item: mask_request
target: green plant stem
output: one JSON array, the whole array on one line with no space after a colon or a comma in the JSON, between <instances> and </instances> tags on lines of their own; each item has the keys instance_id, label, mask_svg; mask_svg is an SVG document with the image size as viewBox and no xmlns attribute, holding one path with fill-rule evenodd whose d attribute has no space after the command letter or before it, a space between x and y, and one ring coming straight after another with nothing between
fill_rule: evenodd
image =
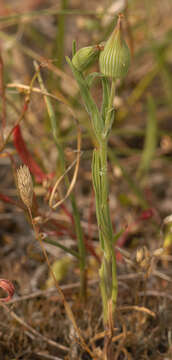
<instances>
[{"instance_id":1,"label":"green plant stem","mask_svg":"<svg viewBox=\"0 0 172 360\"><path fill-rule=\"evenodd\" d=\"M102 222L99 225L99 233L100 239L103 239L102 246L103 257L102 264L99 274L100 274L100 284L102 296L103 304L103 314L105 327L108 327L111 331L113 327L114 314L116 305L117 293L117 287L116 262L113 245L113 232L112 225L110 217L110 213L108 199L109 192L108 189L108 184L107 161L107 140L103 140L101 145L98 151L100 159L101 168L99 174L101 186L101 200L98 200L97 211L98 212L97 217L98 222ZM98 196L100 197L100 193Z\"/></svg>"},{"instance_id":2,"label":"green plant stem","mask_svg":"<svg viewBox=\"0 0 172 360\"><path fill-rule=\"evenodd\" d=\"M118 287L117 284L116 261L113 246L113 233L108 200L109 193L108 188L107 159L107 153L108 137L112 124L114 111L113 106L113 102L115 91L115 80L112 80L110 95L109 94L108 79L103 79L103 104L100 113L96 104L92 97L88 83L83 74L75 68L69 58L66 59L69 65L79 86L82 97L87 111L91 119L93 130L97 140L97 148L93 151L92 170L92 179L95 193L96 203L96 211L99 233L99 237L103 258L101 267L99 271L100 277L100 284L103 307L103 315L105 328L109 330L108 340L107 344L111 344L110 340L113 332L114 314L116 306L117 294Z\"/></svg>"},{"instance_id":3,"label":"green plant stem","mask_svg":"<svg viewBox=\"0 0 172 360\"><path fill-rule=\"evenodd\" d=\"M61 13L63 14L58 15L58 26L56 40L54 52L53 56L54 54L55 58L57 54L58 61L57 62L57 66L61 69L63 68L64 54L64 48L65 30L65 13ZM68 4L68 0L61 0L61 11L63 11L67 9Z\"/></svg>"},{"instance_id":4,"label":"green plant stem","mask_svg":"<svg viewBox=\"0 0 172 360\"><path fill-rule=\"evenodd\" d=\"M61 70L63 69L64 59L65 36L65 21L66 16L64 13L57 14L56 19L57 22L56 27L56 34L53 45L52 52L52 57L55 61L56 66ZM56 89L58 84L58 86L60 86L61 80L61 78L57 77L57 82L54 82L54 78L53 73L49 75L48 84L49 85L51 89ZM60 7L61 11L63 11L67 8L68 2L68 0L61 0L60 3ZM56 113L58 114L58 118L60 121L61 116L59 109L58 103L56 103L55 106ZM59 129L60 127L60 122L59 120L58 123Z\"/></svg>"},{"instance_id":5,"label":"green plant stem","mask_svg":"<svg viewBox=\"0 0 172 360\"><path fill-rule=\"evenodd\" d=\"M112 335L114 319L114 314L116 306L117 294L118 290L116 266L116 260L113 245L113 232L110 214L108 199L109 194L108 185L107 157L108 143L108 134L110 130L112 123L112 118L113 102L115 91L115 82L113 79L111 86L111 91L108 106L106 113L105 122L105 131L103 131L102 139L99 144L99 147L94 155L93 170L93 180L96 197L96 210L97 218L99 229L99 235L101 247L103 254L103 258L101 267L99 272L100 278L100 285L102 297L103 305L103 315L105 328L109 329Z\"/></svg>"}]
</instances>

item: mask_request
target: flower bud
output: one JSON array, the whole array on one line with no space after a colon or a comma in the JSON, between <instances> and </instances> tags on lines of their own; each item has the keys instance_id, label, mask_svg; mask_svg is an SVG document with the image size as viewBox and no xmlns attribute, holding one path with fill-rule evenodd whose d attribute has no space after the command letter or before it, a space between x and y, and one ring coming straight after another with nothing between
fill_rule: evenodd
<instances>
[{"instance_id":1,"label":"flower bud","mask_svg":"<svg viewBox=\"0 0 172 360\"><path fill-rule=\"evenodd\" d=\"M81 72L85 70L95 62L98 57L101 47L98 45L94 46L92 46L84 47L78 50L74 56L73 55L72 62L73 64L76 69Z\"/></svg>"},{"instance_id":2,"label":"flower bud","mask_svg":"<svg viewBox=\"0 0 172 360\"><path fill-rule=\"evenodd\" d=\"M100 70L105 76L110 77L115 79L122 78L127 74L130 63L130 52L128 47L126 43L123 38L122 30L121 25L122 16L120 16L118 20L117 25L109 39L105 45L103 52L102 50L101 52L99 60Z\"/></svg>"}]
</instances>

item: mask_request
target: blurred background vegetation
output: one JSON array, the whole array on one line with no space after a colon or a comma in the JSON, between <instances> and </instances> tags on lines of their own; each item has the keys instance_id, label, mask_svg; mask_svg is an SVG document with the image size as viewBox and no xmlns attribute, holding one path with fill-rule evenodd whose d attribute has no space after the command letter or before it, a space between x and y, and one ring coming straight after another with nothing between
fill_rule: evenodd
<instances>
[{"instance_id":1,"label":"blurred background vegetation","mask_svg":"<svg viewBox=\"0 0 172 360\"><path fill-rule=\"evenodd\" d=\"M0 89L1 147L3 138L10 134L8 141L0 155L0 217L1 277L7 278L15 282L17 296L48 288L52 286L42 252L34 240L32 232L21 210L16 204L18 198L9 155L13 156L17 167L25 160L29 153L43 173L50 176L38 181L33 170L34 188L38 206L49 220L48 206L49 188L54 183L50 174L59 177L70 164L76 159L77 147L77 128L73 113L81 126L82 134L82 153L77 181L73 192L81 222L82 231L86 241L88 280L96 279L99 260L99 255L93 191L91 187L91 154L95 141L88 116L83 106L77 85L65 60L65 56L72 57L72 42L76 39L77 48L99 43L107 39L115 25L118 13L124 13L124 34L131 51L132 59L130 70L124 82L119 82L114 104L116 111L115 121L109 141L109 170L111 215L115 233L128 228L118 240L118 246L124 247L132 254L138 246L147 245L151 251L164 245L165 235L161 232L163 219L172 213L172 188L171 184L172 166L172 26L171 18L172 8L172 0L98 0L57 0L0 0ZM42 299L30 300L30 306L21 306L19 314L44 335L69 345L71 330L66 320L67 336L63 327L64 317L61 304L57 307L55 299L51 297L42 302ZM30 351L27 333L9 319L10 336L7 336L7 328L3 328L1 359L39 359L40 346L33 337ZM46 230L51 238L73 251L77 251L75 227L73 223L71 202L67 199L64 206L59 208L52 216L54 223L48 224ZM47 249L55 270L63 284L79 281L79 270L77 261L70 260L64 251L54 247L52 242ZM163 337L167 330L164 326L155 346L156 350L142 357L142 352L132 359L157 359L161 350L167 353L171 345ZM35 72L34 59L39 64L44 86L44 96L38 80L35 81L31 90L29 108L25 108L29 88ZM101 95L101 83L96 79L92 91L96 102L100 105ZM23 140L14 137L11 131L19 122ZM60 186L60 197L64 196L66 189L65 180ZM168 248L168 256L171 256L171 240L170 236L165 244ZM59 330L53 320L54 314L60 316ZM45 342L43 348L47 354L54 355L47 346ZM166 275L170 276L170 267L165 263ZM94 64L92 71L99 72L98 64ZM59 142L57 147L53 131L55 131ZM82 329L86 327L87 314L84 319ZM91 309L96 302L90 294L92 301ZM23 143L27 148L28 153L23 151ZM119 266L119 275L125 270ZM157 292L163 284L157 283ZM47 106L47 98L51 100L51 105ZM2 314L1 324L7 316ZM95 323L92 332L97 332ZM72 355L74 359L83 355ZM63 152L64 162L60 160ZM75 315L80 317L79 309ZM93 336L91 331L86 337ZM69 172L69 180L73 177ZM9 343L11 348L8 353Z\"/></svg>"}]
</instances>

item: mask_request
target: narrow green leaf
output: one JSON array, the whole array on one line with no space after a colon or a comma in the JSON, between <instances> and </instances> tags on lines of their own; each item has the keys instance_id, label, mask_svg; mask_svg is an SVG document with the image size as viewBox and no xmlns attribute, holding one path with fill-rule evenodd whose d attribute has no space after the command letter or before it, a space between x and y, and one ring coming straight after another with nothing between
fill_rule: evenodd
<instances>
[{"instance_id":1,"label":"narrow green leaf","mask_svg":"<svg viewBox=\"0 0 172 360\"><path fill-rule=\"evenodd\" d=\"M43 240L45 243L50 244L56 247L58 247L65 251L67 253L73 255L73 256L78 258L78 259L80 258L79 254L75 251L66 247L60 243L56 240L53 240L46 237L47 238L43 239Z\"/></svg>"},{"instance_id":2,"label":"narrow green leaf","mask_svg":"<svg viewBox=\"0 0 172 360\"><path fill-rule=\"evenodd\" d=\"M76 49L76 40L73 40L72 47L72 58L74 56L77 50Z\"/></svg>"},{"instance_id":3,"label":"narrow green leaf","mask_svg":"<svg viewBox=\"0 0 172 360\"><path fill-rule=\"evenodd\" d=\"M103 121L98 109L98 108L89 90L89 88L87 82L83 76L81 72L77 71L68 57L66 57L66 60L71 68L74 76L79 86L82 98L83 98L84 104L89 115L91 119L93 128L96 136L99 142L103 128Z\"/></svg>"},{"instance_id":4,"label":"narrow green leaf","mask_svg":"<svg viewBox=\"0 0 172 360\"><path fill-rule=\"evenodd\" d=\"M113 236L113 243L115 244L123 233L125 232L125 229L121 229L120 231Z\"/></svg>"},{"instance_id":5,"label":"narrow green leaf","mask_svg":"<svg viewBox=\"0 0 172 360\"><path fill-rule=\"evenodd\" d=\"M49 116L51 127L52 132L55 143L58 150L60 160L62 171L64 171L65 166L64 159L64 155L63 150L58 140L59 134L59 130L57 125L57 121L52 104L50 99L48 96L44 95L45 105L46 103L47 111ZM41 76L40 72L38 72L38 79L41 90L45 93L47 92L47 89L46 89ZM38 65L36 61L34 61L34 66L36 70L37 72L38 70Z\"/></svg>"}]
</instances>

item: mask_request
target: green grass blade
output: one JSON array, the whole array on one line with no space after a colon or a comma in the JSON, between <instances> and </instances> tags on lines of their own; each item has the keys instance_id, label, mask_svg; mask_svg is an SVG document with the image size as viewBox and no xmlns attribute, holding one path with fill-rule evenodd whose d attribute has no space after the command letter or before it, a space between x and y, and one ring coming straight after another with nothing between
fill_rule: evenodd
<instances>
[{"instance_id":1,"label":"green grass blade","mask_svg":"<svg viewBox=\"0 0 172 360\"><path fill-rule=\"evenodd\" d=\"M47 243L60 248L66 252L66 253L70 254L79 259L80 259L80 258L79 254L75 251L68 248L63 245L56 240L52 240L46 237L44 240L43 238L43 242Z\"/></svg>"},{"instance_id":2,"label":"green grass blade","mask_svg":"<svg viewBox=\"0 0 172 360\"><path fill-rule=\"evenodd\" d=\"M48 96L44 95L45 105L46 103L47 111L49 116L51 127L52 132L54 140L58 150L60 161L61 167L61 169L64 173L65 167L64 155L63 150L58 140L59 132L57 124L57 120L52 106L50 98ZM38 79L40 87L43 92L47 92L47 90L44 85L43 80L39 71L38 70L39 68L39 67L36 61L34 61L34 66L36 70L38 73Z\"/></svg>"}]
</instances>

